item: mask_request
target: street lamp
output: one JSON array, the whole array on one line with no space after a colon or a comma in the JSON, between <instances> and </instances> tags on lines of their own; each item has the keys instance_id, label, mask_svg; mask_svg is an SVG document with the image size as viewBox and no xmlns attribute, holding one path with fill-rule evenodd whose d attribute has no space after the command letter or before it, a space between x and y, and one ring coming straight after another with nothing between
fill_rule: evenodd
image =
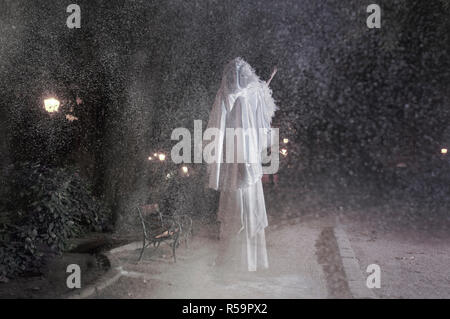
<instances>
[{"instance_id":1,"label":"street lamp","mask_svg":"<svg viewBox=\"0 0 450 319\"><path fill-rule=\"evenodd\" d=\"M446 155L448 153L448 149L446 148L442 148L441 150L441 154Z\"/></svg>"},{"instance_id":2,"label":"street lamp","mask_svg":"<svg viewBox=\"0 0 450 319\"><path fill-rule=\"evenodd\" d=\"M54 98L49 98L44 100L44 106L45 110L49 113L53 113L59 111L60 101Z\"/></svg>"},{"instance_id":3,"label":"street lamp","mask_svg":"<svg viewBox=\"0 0 450 319\"><path fill-rule=\"evenodd\" d=\"M160 161L164 161L166 156L164 155L166 154L160 153L158 156L158 157Z\"/></svg>"}]
</instances>

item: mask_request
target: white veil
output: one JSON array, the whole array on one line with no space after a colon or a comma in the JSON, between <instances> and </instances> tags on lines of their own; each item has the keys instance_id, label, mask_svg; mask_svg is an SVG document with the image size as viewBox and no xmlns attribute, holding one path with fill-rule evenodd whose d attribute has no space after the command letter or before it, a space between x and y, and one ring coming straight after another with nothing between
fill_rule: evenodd
<instances>
[{"instance_id":1,"label":"white veil","mask_svg":"<svg viewBox=\"0 0 450 319\"><path fill-rule=\"evenodd\" d=\"M209 120L208 129L215 129L218 134L213 137L214 152L204 152L208 163L209 187L218 190L244 188L254 184L262 177L261 154L270 136L270 126L272 118L277 108L272 97L272 93L266 82L260 80L250 65L241 58L235 58L225 66L219 91L216 96ZM226 153L230 151L226 142L226 128L241 129L250 134L236 133L234 147L230 150L244 161L238 161L228 162ZM205 139L209 138L205 133Z\"/></svg>"}]
</instances>

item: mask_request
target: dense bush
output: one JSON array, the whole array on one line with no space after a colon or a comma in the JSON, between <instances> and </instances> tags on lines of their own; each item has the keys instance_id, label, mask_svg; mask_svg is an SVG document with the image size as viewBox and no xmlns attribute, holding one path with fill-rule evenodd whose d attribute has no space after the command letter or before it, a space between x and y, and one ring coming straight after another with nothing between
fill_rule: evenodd
<instances>
[{"instance_id":1,"label":"dense bush","mask_svg":"<svg viewBox=\"0 0 450 319\"><path fill-rule=\"evenodd\" d=\"M50 168L40 164L22 163L10 167L3 173L2 194L3 201L0 222L0 277L11 276L27 272L37 272L46 254L59 253L65 249L69 238L79 235L88 231L105 231L109 225L109 211L102 203L94 198L91 194L90 188L75 170L56 168Z\"/></svg>"}]
</instances>

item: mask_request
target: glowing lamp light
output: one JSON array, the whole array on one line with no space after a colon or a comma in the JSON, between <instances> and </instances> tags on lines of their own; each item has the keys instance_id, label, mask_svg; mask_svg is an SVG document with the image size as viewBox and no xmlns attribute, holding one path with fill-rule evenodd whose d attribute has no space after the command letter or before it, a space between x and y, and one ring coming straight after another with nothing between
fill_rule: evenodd
<instances>
[{"instance_id":1,"label":"glowing lamp light","mask_svg":"<svg viewBox=\"0 0 450 319\"><path fill-rule=\"evenodd\" d=\"M166 157L165 154L161 153L158 155L158 157L160 161L164 161Z\"/></svg>"},{"instance_id":2,"label":"glowing lamp light","mask_svg":"<svg viewBox=\"0 0 450 319\"><path fill-rule=\"evenodd\" d=\"M441 150L441 154L445 154L444 155L448 153L448 149L446 148L442 148Z\"/></svg>"},{"instance_id":3,"label":"glowing lamp light","mask_svg":"<svg viewBox=\"0 0 450 319\"><path fill-rule=\"evenodd\" d=\"M289 140L288 138L283 138L283 143L286 144L290 141Z\"/></svg>"},{"instance_id":4,"label":"glowing lamp light","mask_svg":"<svg viewBox=\"0 0 450 319\"><path fill-rule=\"evenodd\" d=\"M44 99L44 107L47 112L52 113L59 111L60 101L54 98Z\"/></svg>"},{"instance_id":5,"label":"glowing lamp light","mask_svg":"<svg viewBox=\"0 0 450 319\"><path fill-rule=\"evenodd\" d=\"M184 166L182 168L183 173L187 174L188 172L188 167Z\"/></svg>"},{"instance_id":6,"label":"glowing lamp light","mask_svg":"<svg viewBox=\"0 0 450 319\"><path fill-rule=\"evenodd\" d=\"M148 160L151 161L152 159L151 155L150 157L149 155Z\"/></svg>"},{"instance_id":7,"label":"glowing lamp light","mask_svg":"<svg viewBox=\"0 0 450 319\"><path fill-rule=\"evenodd\" d=\"M287 156L288 152L287 149L283 148L283 150L282 148L280 152L283 156Z\"/></svg>"},{"instance_id":8,"label":"glowing lamp light","mask_svg":"<svg viewBox=\"0 0 450 319\"><path fill-rule=\"evenodd\" d=\"M156 153L153 154L155 158L156 157L159 155Z\"/></svg>"}]
</instances>

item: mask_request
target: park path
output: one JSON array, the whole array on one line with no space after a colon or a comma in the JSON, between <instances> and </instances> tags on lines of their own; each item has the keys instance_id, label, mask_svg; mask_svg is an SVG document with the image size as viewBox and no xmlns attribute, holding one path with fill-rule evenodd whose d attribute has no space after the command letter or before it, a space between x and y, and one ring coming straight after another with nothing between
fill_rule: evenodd
<instances>
[{"instance_id":1,"label":"park path","mask_svg":"<svg viewBox=\"0 0 450 319\"><path fill-rule=\"evenodd\" d=\"M445 225L441 228L431 230L427 229L423 230L407 226L397 227L393 226L389 227L376 225L381 222L374 217L370 219L366 218L362 221L355 218L347 218L343 220L350 243L360 264L361 272L365 273L368 265L375 264L379 265L381 272L381 281L380 288L373 290L377 298L396 298L419 299L425 298L442 299L450 299L450 233Z\"/></svg>"},{"instance_id":2,"label":"park path","mask_svg":"<svg viewBox=\"0 0 450 319\"><path fill-rule=\"evenodd\" d=\"M119 279L107 287L93 294L90 298L220 298L327 298L327 289L322 267L318 264L315 249L315 244L321 232L323 225L311 223L292 223L268 228L266 235L270 269L260 272L239 274L236 279L230 274L226 274L226 280L219 276L217 270L211 266L216 255L218 241L207 237L193 237L188 248L183 245L177 250L177 263L173 263L169 250L161 250L159 255L145 257L140 263L136 263L138 256L139 250L125 250L109 255L113 267L120 267L122 275Z\"/></svg>"}]
</instances>

